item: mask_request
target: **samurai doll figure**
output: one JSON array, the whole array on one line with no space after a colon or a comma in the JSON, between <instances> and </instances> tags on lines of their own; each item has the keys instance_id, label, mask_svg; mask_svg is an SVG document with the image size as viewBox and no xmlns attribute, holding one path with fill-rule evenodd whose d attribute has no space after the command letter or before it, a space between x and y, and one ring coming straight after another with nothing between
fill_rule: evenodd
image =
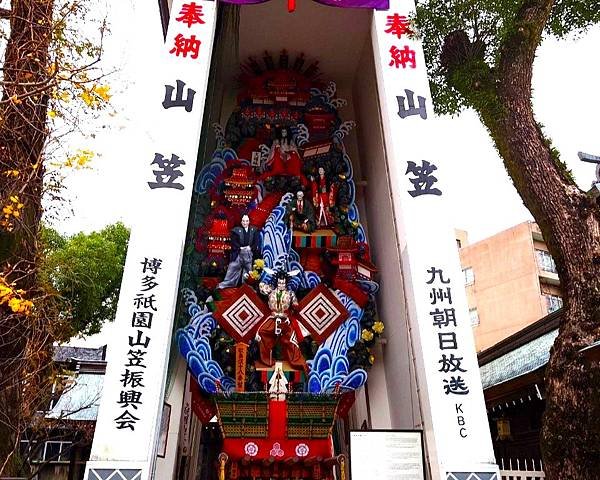
<instances>
[{"instance_id":1,"label":"samurai doll figure","mask_svg":"<svg viewBox=\"0 0 600 480\"><path fill-rule=\"evenodd\" d=\"M287 218L290 225L293 230L298 230L304 233L310 233L314 231L315 227L315 223L314 210L311 202L304 199L304 192L300 189L296 194L296 198L287 205Z\"/></svg>"},{"instance_id":2,"label":"samurai doll figure","mask_svg":"<svg viewBox=\"0 0 600 480\"><path fill-rule=\"evenodd\" d=\"M259 282L259 290L262 294L267 295L267 301L271 314L260 326L257 333L257 339L259 343L259 352L262 363L269 366L273 366L275 362L272 352L277 342L281 345L283 357L292 366L303 370L307 367L299 346L298 339L302 334L296 321L291 315L291 310L299 304L294 292L288 288L288 274L284 271L273 272L274 284ZM289 275L296 275L300 271L291 271ZM264 269L269 273L268 269Z\"/></svg>"},{"instance_id":3,"label":"samurai doll figure","mask_svg":"<svg viewBox=\"0 0 600 480\"><path fill-rule=\"evenodd\" d=\"M231 255L230 260L224 280L220 282L217 288L225 288L236 287L241 279L245 278L252 269L253 259L259 256L259 232L255 227L250 225L250 221L248 215L243 215L241 221L241 225L233 228L231 232Z\"/></svg>"},{"instance_id":4,"label":"samurai doll figure","mask_svg":"<svg viewBox=\"0 0 600 480\"><path fill-rule=\"evenodd\" d=\"M333 223L333 217L330 210L331 207L335 206L335 186L332 184L328 189L328 183L325 175L325 171L323 167L318 167L318 176L316 179L312 178L312 199L316 212L316 222L318 226L327 226Z\"/></svg>"}]
</instances>

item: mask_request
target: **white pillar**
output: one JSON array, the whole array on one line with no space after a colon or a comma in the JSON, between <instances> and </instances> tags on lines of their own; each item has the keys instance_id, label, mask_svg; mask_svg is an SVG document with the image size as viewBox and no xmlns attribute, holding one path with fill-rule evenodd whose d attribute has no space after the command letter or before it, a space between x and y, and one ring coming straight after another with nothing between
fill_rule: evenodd
<instances>
[{"instance_id":1,"label":"white pillar","mask_svg":"<svg viewBox=\"0 0 600 480\"><path fill-rule=\"evenodd\" d=\"M108 345L107 368L90 459L86 466L85 480L146 480L154 477L157 442L162 411L172 326L176 304L182 253L188 219L215 29L217 2L202 0L195 1L173 0L167 40L159 51L148 51L144 53L154 67L154 74L146 80L152 84L147 100L153 113L137 121L147 125L150 139L147 144L137 145L135 158L124 156L122 162L138 162L140 175L132 179L132 191L144 192L137 198L136 221L132 228L115 323L117 332Z\"/></svg>"},{"instance_id":2,"label":"white pillar","mask_svg":"<svg viewBox=\"0 0 600 480\"><path fill-rule=\"evenodd\" d=\"M445 200L447 193L444 172L450 168L451 159L444 156L434 156L433 109L421 43L409 37L403 27L415 11L414 2L407 0L390 0L390 10L374 12L372 36L382 119L398 238L401 252L402 273L418 379L429 463L433 480L498 480L500 475L495 463L461 270L451 220Z\"/></svg>"}]
</instances>

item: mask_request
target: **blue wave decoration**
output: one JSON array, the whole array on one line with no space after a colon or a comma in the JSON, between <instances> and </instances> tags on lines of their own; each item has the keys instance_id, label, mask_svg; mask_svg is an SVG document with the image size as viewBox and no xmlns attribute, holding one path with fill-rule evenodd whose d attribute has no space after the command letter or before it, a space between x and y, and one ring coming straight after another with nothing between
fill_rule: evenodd
<instances>
[{"instance_id":1,"label":"blue wave decoration","mask_svg":"<svg viewBox=\"0 0 600 480\"><path fill-rule=\"evenodd\" d=\"M288 285L292 290L296 290L300 287L307 288L315 288L321 281L320 277L314 272L305 271L301 264L299 255L292 247L293 234L291 230L284 220L286 211L285 207L289 201L293 200L293 194L286 193L278 206L274 208L261 232L262 248L262 256L265 261L265 265L274 270L283 269L287 271L298 270L300 273L289 280ZM260 280L266 282L270 282L270 275L263 271Z\"/></svg>"},{"instance_id":2,"label":"blue wave decoration","mask_svg":"<svg viewBox=\"0 0 600 480\"><path fill-rule=\"evenodd\" d=\"M226 148L220 148L216 149L210 162L202 168L196 180L194 189L196 193L203 194L207 193L210 188L214 186L216 180L226 167L226 162L234 160L238 160L237 154L234 149L228 147ZM249 160L240 160L240 163L247 166L251 164Z\"/></svg>"},{"instance_id":3,"label":"blue wave decoration","mask_svg":"<svg viewBox=\"0 0 600 480\"><path fill-rule=\"evenodd\" d=\"M237 160L238 158L237 154L235 150L231 148L225 148L221 150L222 154L222 157L225 162L233 160ZM245 160L246 164L248 165L251 163L247 160Z\"/></svg>"},{"instance_id":4,"label":"blue wave decoration","mask_svg":"<svg viewBox=\"0 0 600 480\"><path fill-rule=\"evenodd\" d=\"M356 122L352 121L344 121L334 133L333 136L341 141L345 136L347 136L356 125Z\"/></svg>"},{"instance_id":5,"label":"blue wave decoration","mask_svg":"<svg viewBox=\"0 0 600 480\"><path fill-rule=\"evenodd\" d=\"M349 318L333 332L319 348L313 360L308 362L309 368L309 374L308 389L310 393L332 393L338 390L342 392L354 390L361 387L366 382L367 374L364 369L357 369L349 372L349 363L347 357L347 351L358 342L360 334L360 321L363 311L351 298L337 289L334 293L349 312Z\"/></svg>"},{"instance_id":6,"label":"blue wave decoration","mask_svg":"<svg viewBox=\"0 0 600 480\"><path fill-rule=\"evenodd\" d=\"M357 280L363 290L370 294L375 294L379 291L380 287L378 283L371 280L367 280L359 279Z\"/></svg>"},{"instance_id":7,"label":"blue wave decoration","mask_svg":"<svg viewBox=\"0 0 600 480\"><path fill-rule=\"evenodd\" d=\"M194 189L196 193L203 194L207 193L214 185L215 181L221 174L225 168L225 161L221 154L222 150L217 149L213 155L211 162L204 166L198 175L196 180Z\"/></svg>"},{"instance_id":8,"label":"blue wave decoration","mask_svg":"<svg viewBox=\"0 0 600 480\"><path fill-rule=\"evenodd\" d=\"M344 170L342 173L346 176L348 180L353 180L353 168L351 160L346 151L344 143L341 140L339 141L334 140L334 142L339 144L341 146L343 153L342 157Z\"/></svg>"},{"instance_id":9,"label":"blue wave decoration","mask_svg":"<svg viewBox=\"0 0 600 480\"><path fill-rule=\"evenodd\" d=\"M202 307L195 302L195 295L183 294L187 296L186 303L190 317L190 323L185 327L178 330L176 335L179 351L186 360L189 369L196 379L203 390L208 393L215 393L221 391L226 392L235 391L235 382L232 378L225 375L220 365L212 359L212 350L208 339L216 326L216 322L211 312L206 306Z\"/></svg>"},{"instance_id":10,"label":"blue wave decoration","mask_svg":"<svg viewBox=\"0 0 600 480\"><path fill-rule=\"evenodd\" d=\"M359 221L359 213L357 209L355 204L352 204L348 212L348 219L351 221Z\"/></svg>"},{"instance_id":11,"label":"blue wave decoration","mask_svg":"<svg viewBox=\"0 0 600 480\"><path fill-rule=\"evenodd\" d=\"M265 261L265 265L271 269L286 268L292 243L292 233L284 220L286 211L285 204L281 204L274 208L261 231L262 251L262 257ZM288 201L292 198L292 194L286 194L282 200L289 196Z\"/></svg>"},{"instance_id":12,"label":"blue wave decoration","mask_svg":"<svg viewBox=\"0 0 600 480\"><path fill-rule=\"evenodd\" d=\"M295 138L296 142L297 145L300 146L305 145L303 144L308 143L310 136L308 129L306 125L302 123L298 123L300 124L297 124L297 130Z\"/></svg>"}]
</instances>

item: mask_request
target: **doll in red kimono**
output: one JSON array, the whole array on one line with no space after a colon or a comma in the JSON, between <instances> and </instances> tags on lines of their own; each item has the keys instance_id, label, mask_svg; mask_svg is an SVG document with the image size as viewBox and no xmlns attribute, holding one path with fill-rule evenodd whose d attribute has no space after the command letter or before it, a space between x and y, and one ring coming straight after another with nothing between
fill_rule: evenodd
<instances>
[{"instance_id":1,"label":"doll in red kimono","mask_svg":"<svg viewBox=\"0 0 600 480\"><path fill-rule=\"evenodd\" d=\"M327 179L325 175L325 171L323 167L318 167L318 178L312 178L312 199L315 209L315 215L317 226L328 226L333 223L333 217L330 210L331 207L335 206L335 187L333 184L328 187Z\"/></svg>"}]
</instances>

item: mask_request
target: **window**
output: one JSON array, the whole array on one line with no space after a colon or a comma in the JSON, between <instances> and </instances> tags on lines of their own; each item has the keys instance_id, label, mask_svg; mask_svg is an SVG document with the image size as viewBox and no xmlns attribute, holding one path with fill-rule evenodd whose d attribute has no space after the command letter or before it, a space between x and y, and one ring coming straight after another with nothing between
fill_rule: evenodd
<instances>
[{"instance_id":1,"label":"window","mask_svg":"<svg viewBox=\"0 0 600 480\"><path fill-rule=\"evenodd\" d=\"M556 266L554 261L550 253L544 250L536 249L536 253L538 265L541 270L553 273L557 273Z\"/></svg>"},{"instance_id":2,"label":"window","mask_svg":"<svg viewBox=\"0 0 600 480\"><path fill-rule=\"evenodd\" d=\"M47 441L45 447L44 459L49 462L69 462L69 451L71 447L72 442L68 441Z\"/></svg>"},{"instance_id":3,"label":"window","mask_svg":"<svg viewBox=\"0 0 600 480\"><path fill-rule=\"evenodd\" d=\"M544 294L544 296L546 300L547 309L548 313L551 313L563 307L563 301L561 297L557 295L549 294Z\"/></svg>"},{"instance_id":4,"label":"window","mask_svg":"<svg viewBox=\"0 0 600 480\"><path fill-rule=\"evenodd\" d=\"M22 458L26 458L29 456L30 452L30 444L28 440L20 440L20 448L19 452Z\"/></svg>"},{"instance_id":5,"label":"window","mask_svg":"<svg viewBox=\"0 0 600 480\"><path fill-rule=\"evenodd\" d=\"M30 457L30 461L35 462L70 462L69 453L72 443L71 441L49 441L38 443L25 440L21 440L20 447L21 455Z\"/></svg>"},{"instance_id":6,"label":"window","mask_svg":"<svg viewBox=\"0 0 600 480\"><path fill-rule=\"evenodd\" d=\"M464 278L464 282L465 286L472 285L474 282L474 273L472 267L468 267L463 269Z\"/></svg>"},{"instance_id":7,"label":"window","mask_svg":"<svg viewBox=\"0 0 600 480\"><path fill-rule=\"evenodd\" d=\"M472 327L478 326L480 322L478 314L477 308L472 308L470 309L469 310L469 314L470 322Z\"/></svg>"}]
</instances>

